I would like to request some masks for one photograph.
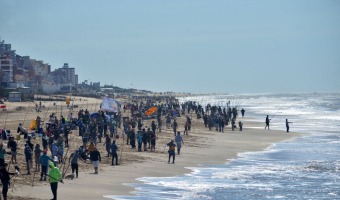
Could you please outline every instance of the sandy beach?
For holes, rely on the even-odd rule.
[[[123,144],[122,137],[117,141],[120,150],[118,153],[122,158],[119,166],[110,166],[111,162],[111,158],[107,158],[103,143],[99,143],[98,146],[103,158],[100,165],[99,174],[93,174],[93,170],[92,166],[89,162],[80,164],[80,169],[79,178],[71,180],[65,179],[65,184],[59,184],[58,193],[58,199],[105,199],[104,195],[130,195],[135,189],[125,185],[129,183],[137,182],[136,178],[145,177],[162,177],[180,175],[191,172],[187,167],[198,167],[210,164],[221,164],[236,157],[238,153],[247,152],[260,151],[268,147],[274,143],[290,139],[301,134],[298,133],[287,133],[282,131],[264,130],[264,123],[259,123],[249,118],[243,118],[244,128],[242,132],[237,129],[232,132],[229,125],[223,133],[211,131],[204,127],[203,121],[193,118],[193,126],[191,131],[188,136],[183,136],[184,142],[181,155],[176,156],[176,164],[167,164],[168,155],[165,146],[174,136],[171,130],[164,130],[158,134],[158,138],[156,146],[156,152],[139,152],[127,145]],[[9,199],[50,199],[52,195],[48,182],[39,182],[39,172],[35,176],[36,181],[32,181],[32,176],[21,175],[17,177],[13,192],[11,187],[9,193]],[[4,123],[6,119],[6,129],[10,129],[12,133],[16,134],[16,126],[25,119],[25,126],[27,127],[37,114],[34,109],[34,103],[8,103],[8,111],[2,111],[0,117],[1,127],[5,127]],[[73,103],[78,104],[78,109],[89,109],[91,113],[99,109],[100,99],[82,98],[82,101],[76,99]],[[60,115],[63,108],[65,115],[68,113],[65,106],[65,102],[59,102],[55,106],[51,106],[49,102],[45,102],[45,107],[39,114],[43,120],[45,115],[54,112]],[[79,147],[81,140],[76,130],[70,138],[71,147],[70,151]],[[179,131],[183,131],[184,117],[178,118],[179,124]],[[25,170],[25,164],[23,158],[20,162],[23,173]],[[17,110],[18,106],[31,107],[20,111]],[[151,119],[143,123],[146,124],[151,123]],[[5,160],[9,161],[10,156],[7,156]],[[36,139],[34,143],[42,141]],[[76,109],[72,113],[77,114]],[[122,130],[117,130],[121,134]],[[23,148],[19,152],[23,153]],[[70,168],[67,174],[70,174]]]

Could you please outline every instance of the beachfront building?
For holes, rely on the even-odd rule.
[[[6,56],[2,56],[4,57],[0,57],[0,69],[1,81],[1,85],[6,86],[4,87],[9,87],[12,82],[13,84],[13,63],[12,59],[11,59]]]
[[[0,41],[0,81],[1,85],[5,87],[9,87],[12,82],[13,84],[13,66],[15,65],[16,61],[16,55],[15,51],[11,49],[11,44],[5,44],[5,41],[1,40],[3,41]]]
[[[51,67],[48,63],[44,63],[42,60],[38,60],[30,58],[30,56],[22,56],[15,54],[16,51],[11,49],[11,44],[5,44],[5,41],[0,41],[0,86],[7,88],[13,89],[29,87],[34,91],[50,93],[63,92],[68,92],[72,90],[76,87],[78,87],[78,76],[75,72],[75,68],[71,67],[66,63],[60,68],[58,68],[51,72]],[[100,88],[100,84],[98,84],[97,88]]]
[[[42,85],[42,90],[45,94],[46,93],[50,94],[60,92],[61,90],[62,85],[60,84],[56,84],[48,82],[44,82]]]
[[[70,68],[68,64],[69,63],[64,63],[63,67],[58,69],[63,72],[65,77],[66,85],[67,83],[71,84],[72,87],[76,86],[76,79],[75,68]]]
[[[21,102],[21,94],[22,96],[21,92],[9,92],[8,101],[13,102]]]

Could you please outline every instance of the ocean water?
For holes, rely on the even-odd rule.
[[[109,194],[103,196],[112,199],[189,199],[228,199],[232,200],[271,199],[309,199],[340,199],[340,93],[314,93],[310,94],[255,94],[233,95],[216,95],[189,97],[181,98],[180,101],[192,100],[204,105],[208,103],[224,107],[229,101],[231,106],[236,106],[240,109],[244,107],[246,111],[245,115],[253,117],[257,121],[263,122],[267,114],[271,119],[271,129],[285,130],[285,118],[294,123],[290,127],[290,131],[306,133],[301,136],[291,140],[274,144],[264,151],[243,153],[228,163],[216,165],[208,165],[204,167],[192,167],[192,173],[179,176],[162,178],[156,177],[142,177],[138,179],[142,183],[129,184],[136,188],[132,196],[116,196]]]

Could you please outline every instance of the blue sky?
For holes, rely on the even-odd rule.
[[[57,1],[36,0],[34,1],[0,0],[0,37],[12,45],[19,55],[27,55],[51,64],[52,69],[61,67],[65,61],[75,68],[80,81],[87,80],[120,86],[157,91],[168,91],[202,93],[223,92],[238,93],[340,91],[340,1],[334,0],[287,0],[283,1],[271,0],[212,1],[190,0],[183,1],[177,0],[166,1],[160,0],[133,0],[115,1],[111,0],[91,1],[87,0]]]

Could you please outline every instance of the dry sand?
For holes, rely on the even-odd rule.
[[[187,167],[199,167],[208,164],[221,164],[236,157],[238,153],[253,151],[260,151],[279,141],[287,140],[299,135],[298,133],[286,133],[282,131],[264,130],[264,124],[255,122],[251,119],[246,118],[242,119],[245,128],[242,132],[238,130],[232,131],[227,126],[224,133],[210,131],[204,127],[202,120],[198,121],[193,117],[193,128],[188,136],[183,136],[184,142],[181,155],[176,156],[176,164],[167,164],[168,157],[167,150],[164,148],[166,143],[173,139],[173,133],[169,130],[164,130],[158,134],[158,138],[156,146],[156,152],[138,152],[123,144],[122,137],[117,141],[120,149],[118,154],[123,157],[119,166],[110,166],[111,162],[110,158],[104,157],[107,154],[102,143],[98,145],[103,158],[98,175],[93,174],[93,169],[91,164],[80,163],[80,171],[79,178],[71,180],[64,180],[65,184],[59,184],[58,193],[58,199],[104,199],[104,195],[130,195],[134,188],[125,185],[129,183],[137,182],[136,179],[142,177],[159,177],[174,176],[191,172]],[[50,199],[52,195],[48,182],[41,182],[37,181],[39,177],[38,172],[35,176],[34,187],[31,186],[33,175],[29,176],[18,176],[12,193],[12,186],[9,192],[10,199]],[[34,103],[11,103],[8,107],[8,111],[6,127],[10,127],[12,131],[16,131],[17,124],[23,121],[26,115],[25,125],[27,128],[29,123],[38,114],[34,110]],[[92,112],[96,111],[99,107],[100,100],[89,98],[85,101],[79,99],[73,102],[78,105],[78,109],[87,108]],[[54,106],[45,101],[45,107],[40,114],[43,120],[48,111],[47,117],[51,112],[61,114],[61,105],[65,106],[65,102],[60,102]],[[70,138],[71,150],[79,147],[80,139],[76,130]],[[19,106],[28,106],[31,104],[32,112],[25,112],[30,109],[18,111],[15,108]],[[178,118],[180,131],[184,131],[184,117]],[[0,116],[1,127],[4,126],[3,122],[6,112],[2,112]],[[21,164],[22,171],[26,170],[24,166],[24,162],[22,159]],[[151,120],[143,122],[150,125]],[[63,108],[65,113],[70,112]],[[78,111],[74,110],[74,116]],[[7,156],[6,161],[11,157]],[[34,142],[39,142],[42,140],[37,140]],[[70,174],[70,168],[67,173]]]

